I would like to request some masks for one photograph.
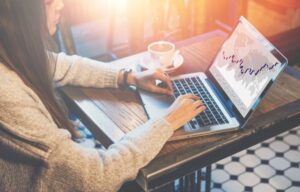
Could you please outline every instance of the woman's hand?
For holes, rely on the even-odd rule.
[[[174,131],[178,129],[194,118],[197,115],[206,109],[201,100],[196,96],[191,94],[186,94],[188,95],[182,95],[178,97],[168,110],[166,115],[165,118],[171,125]]]
[[[140,72],[132,73],[131,74],[128,78],[128,82],[133,85],[134,85],[139,88],[144,90],[156,93],[173,95],[172,85],[171,81],[168,75],[166,74],[161,70],[157,69],[158,70],[148,70]],[[156,80],[161,80],[165,84],[168,86],[164,87],[160,87],[156,85]]]

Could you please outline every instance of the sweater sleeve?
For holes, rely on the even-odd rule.
[[[18,151],[24,152],[29,156],[43,160],[48,165],[43,170],[42,175],[39,171],[36,176],[38,180],[42,179],[43,187],[50,189],[45,191],[116,191],[125,181],[135,179],[139,169],[143,167],[156,156],[173,132],[169,123],[164,119],[154,119],[135,129],[122,138],[119,142],[112,145],[106,150],[99,151],[95,149],[88,149],[83,147],[71,140],[70,135],[66,130],[57,127],[50,115],[39,98],[33,91],[13,75],[7,79],[0,75],[0,124],[9,133],[10,139],[6,139],[7,144],[12,146]],[[9,71],[2,74],[10,75]],[[15,135],[11,138],[10,135]]]
[[[153,159],[161,149],[164,144],[172,134],[172,130],[169,125],[169,123],[162,119],[150,120],[142,126],[135,129],[121,140],[117,143],[112,145],[106,150],[102,150],[97,153],[95,150],[83,148],[77,144],[69,140],[65,140],[61,142],[58,148],[54,151],[49,160],[52,168],[47,171],[48,179],[51,184],[49,187],[55,191],[59,189],[65,189],[79,191],[101,191],[110,192],[117,191],[124,182],[134,179],[137,175],[138,171]]]
[[[110,65],[110,64],[78,56],[74,55],[73,56],[69,56],[63,53],[56,54],[52,52],[51,55],[55,58],[55,61],[50,59],[51,63],[51,67],[53,70],[54,80],[58,86],[71,85],[81,86],[86,87],[95,87],[99,88],[110,87],[118,87],[117,80],[118,72],[120,71],[120,67]]]

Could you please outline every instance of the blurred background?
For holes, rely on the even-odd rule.
[[[63,18],[60,24],[60,29],[56,36],[60,46],[60,50],[69,53],[93,58],[104,61],[109,61],[136,53],[145,50],[149,42],[160,40],[178,41],[210,31],[218,29],[229,32],[238,20],[241,15],[245,17],[266,36],[270,38],[274,43],[278,47],[290,57],[289,60],[294,62],[298,61],[297,54],[291,52],[291,48],[300,47],[300,29],[300,1],[296,0],[190,0],[64,0],[65,6]]]

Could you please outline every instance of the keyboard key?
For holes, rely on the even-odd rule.
[[[189,123],[190,127],[195,130],[201,127],[205,126],[221,124],[228,123],[228,121],[216,103],[213,99],[208,91],[199,77],[192,77],[190,78],[180,79],[174,80],[173,79],[172,84],[174,91],[174,97],[176,98],[181,95],[188,93],[194,94],[200,98],[206,107],[207,107],[205,111],[196,117],[191,121]]]

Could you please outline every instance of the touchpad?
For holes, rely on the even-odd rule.
[[[139,93],[143,104],[147,114],[150,119],[156,117],[160,117],[165,114],[165,112],[170,106],[173,102],[174,101],[174,97],[172,96],[160,94],[151,93],[146,91],[140,90],[139,89]]]

